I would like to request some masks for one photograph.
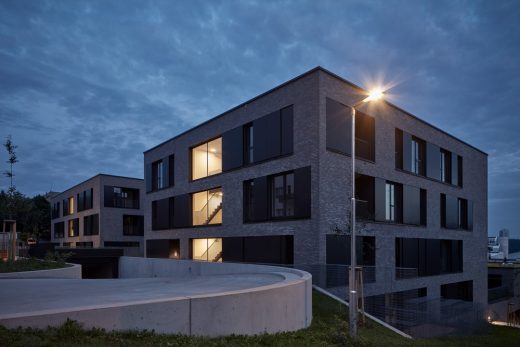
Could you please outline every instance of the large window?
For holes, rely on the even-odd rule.
[[[222,262],[222,238],[208,238],[206,239],[192,239],[192,259],[195,260],[214,262]]]
[[[139,189],[129,188],[110,186],[104,186],[104,207],[126,208],[135,209],[139,209]]]
[[[294,173],[287,173],[285,174],[279,175],[271,177],[270,185],[271,199],[271,218],[279,218],[294,217]]]
[[[70,197],[68,198],[63,200],[63,216],[67,216],[74,213],[74,197]]]
[[[84,231],[83,233],[85,236],[90,235],[99,235],[99,214],[93,214],[95,215],[84,216],[83,223]]]
[[[140,215],[123,215],[123,235],[128,236],[143,236],[144,234],[144,217]]]
[[[222,172],[222,138],[218,138],[195,147],[191,149],[192,173],[192,180],[194,180],[217,174]]]
[[[68,200],[68,213],[69,215],[74,213],[74,197],[69,197]]]
[[[222,212],[223,192],[221,187],[192,194],[192,220],[194,226],[217,224],[222,224]]]
[[[77,211],[79,212],[90,209],[93,207],[93,189],[91,188],[77,194]]]
[[[59,223],[54,223],[54,238],[57,239],[64,238],[64,222],[57,222]]]
[[[68,236],[71,237],[75,237],[79,236],[79,219],[77,218],[73,219],[71,219],[67,221],[68,231]]]

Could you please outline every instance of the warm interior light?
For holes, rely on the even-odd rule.
[[[384,94],[383,90],[379,88],[376,88],[370,91],[368,96],[364,101],[364,102],[375,101],[380,99],[383,98]]]
[[[211,148],[210,151],[214,153],[218,152],[217,151],[215,148]]]

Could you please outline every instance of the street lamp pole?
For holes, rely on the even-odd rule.
[[[379,89],[371,91],[368,97],[350,107],[352,116],[351,131],[351,172],[352,176],[351,185],[351,191],[352,195],[351,200],[351,234],[350,243],[351,255],[349,279],[349,320],[350,336],[355,337],[357,336],[357,315],[358,311],[357,302],[356,267],[356,209],[355,186],[355,135],[356,113],[356,107],[364,103],[377,100],[383,97],[383,92]]]

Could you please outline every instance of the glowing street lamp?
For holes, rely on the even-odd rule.
[[[384,97],[384,92],[379,87],[370,91],[369,95],[365,98],[352,106],[350,106],[352,115],[351,144],[351,165],[352,173],[351,224],[351,237],[350,241],[351,253],[351,264],[349,280],[349,319],[350,335],[353,337],[357,336],[357,291],[355,278],[356,276],[356,244],[355,240],[356,236],[356,210],[355,187],[355,129],[356,107],[360,105],[368,102],[380,100]]]

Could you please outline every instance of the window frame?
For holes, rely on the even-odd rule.
[[[295,191],[294,187],[295,183],[295,179],[294,170],[285,172],[269,176],[268,183],[268,190],[269,208],[268,213],[269,219],[274,220],[292,219],[295,218],[295,214],[294,197]],[[275,197],[273,196],[274,190],[274,185],[276,177],[283,177],[283,216],[277,216],[273,215],[274,201]],[[287,183],[287,176],[292,174],[292,197],[293,203],[292,214],[288,215],[287,203],[289,198],[288,197],[290,193],[287,192],[288,188]]]
[[[219,135],[204,141],[192,146],[188,148],[189,166],[189,181],[192,182],[201,180],[209,177],[213,177],[219,175],[223,173],[223,166],[222,168],[224,154],[222,151],[222,141],[223,135],[221,134]],[[193,176],[193,150],[198,147],[205,144],[208,146],[210,142],[217,140],[217,139],[221,139],[221,146],[220,150],[222,155],[221,162],[221,171],[212,175],[208,175],[209,171],[208,170],[208,155],[206,155],[206,169],[207,175],[205,176],[194,179]],[[206,153],[210,152],[209,151],[207,146],[207,148]]]

